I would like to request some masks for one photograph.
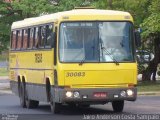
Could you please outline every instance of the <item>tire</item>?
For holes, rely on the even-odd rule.
[[[71,108],[76,108],[78,106],[74,103],[68,103],[68,106]]]
[[[20,100],[20,104],[22,108],[26,108],[25,97],[25,86],[23,82],[21,83],[20,83],[19,96]]]
[[[37,108],[39,105],[39,101],[31,100],[26,100],[26,107],[29,109],[33,108]]]
[[[25,91],[25,96],[26,94],[25,98],[26,106],[28,109],[35,108],[37,108],[39,104],[39,101],[31,100],[28,98],[28,94],[26,89]]]
[[[84,104],[86,105],[82,105],[82,107],[87,108],[91,107],[90,106],[90,104]]]
[[[121,101],[113,101],[112,103],[112,107],[115,113],[116,112],[122,112],[124,107],[124,101],[123,100]]]
[[[54,100],[53,96],[50,94],[50,104],[51,112],[54,114],[60,113],[61,109],[61,105],[62,107],[61,103],[56,103]]]
[[[83,104],[81,105],[77,105],[80,107],[85,108],[89,108],[90,106],[90,104]]]

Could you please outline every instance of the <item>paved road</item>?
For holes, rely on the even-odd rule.
[[[10,87],[10,86],[9,82],[8,77],[0,77],[0,90],[7,89],[11,88]]]
[[[27,120],[33,119],[36,120],[51,120],[49,119],[56,120],[64,120],[62,119],[69,120],[80,120],[84,119],[84,116],[87,120],[86,115],[89,115],[90,119],[93,119],[95,116],[100,115],[113,115],[116,113],[113,113],[112,109],[111,104],[102,105],[98,105],[92,106],[89,108],[71,108],[67,106],[63,106],[63,109],[60,114],[56,115],[52,115],[50,112],[50,108],[48,104],[44,103],[40,103],[40,105],[38,108],[34,109],[24,109],[20,107],[19,102],[19,98],[16,96],[12,94],[0,92],[0,114],[2,114],[2,115],[0,119],[6,120],[4,119],[7,115],[5,114],[9,114],[11,118],[14,117],[14,118],[18,117],[18,120],[22,120],[20,119]],[[125,105],[124,112],[121,114],[118,115],[127,114],[160,114],[160,96],[139,96],[136,102],[126,102]]]
[[[0,68],[7,68],[8,64],[8,62],[6,61],[2,61],[4,62],[0,61]]]

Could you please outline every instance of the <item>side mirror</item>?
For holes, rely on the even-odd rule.
[[[51,39],[52,37],[51,42],[51,47],[54,48],[56,47],[56,43],[57,37],[56,32],[53,32],[51,35]]]
[[[141,45],[141,39],[140,32],[139,31],[135,31],[135,41],[136,47],[140,47]]]

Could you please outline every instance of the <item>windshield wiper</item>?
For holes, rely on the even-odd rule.
[[[85,61],[85,57],[80,61],[79,65],[83,65],[83,64]]]
[[[105,47],[101,47],[101,48],[106,54],[110,56],[110,57],[114,62],[116,65],[119,65],[119,62],[114,58],[110,52],[109,53]]]

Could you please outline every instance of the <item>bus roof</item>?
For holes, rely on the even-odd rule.
[[[21,21],[14,22],[12,25],[12,29],[16,29],[31,26],[38,25],[48,23],[62,21],[82,21],[80,20],[85,21],[104,20],[108,20],[113,21],[117,20],[122,21],[131,21],[132,23],[133,19],[132,16],[127,12],[120,11],[108,10],[90,9],[74,9],[69,11],[59,12],[55,13],[41,16],[38,17],[28,18]]]

